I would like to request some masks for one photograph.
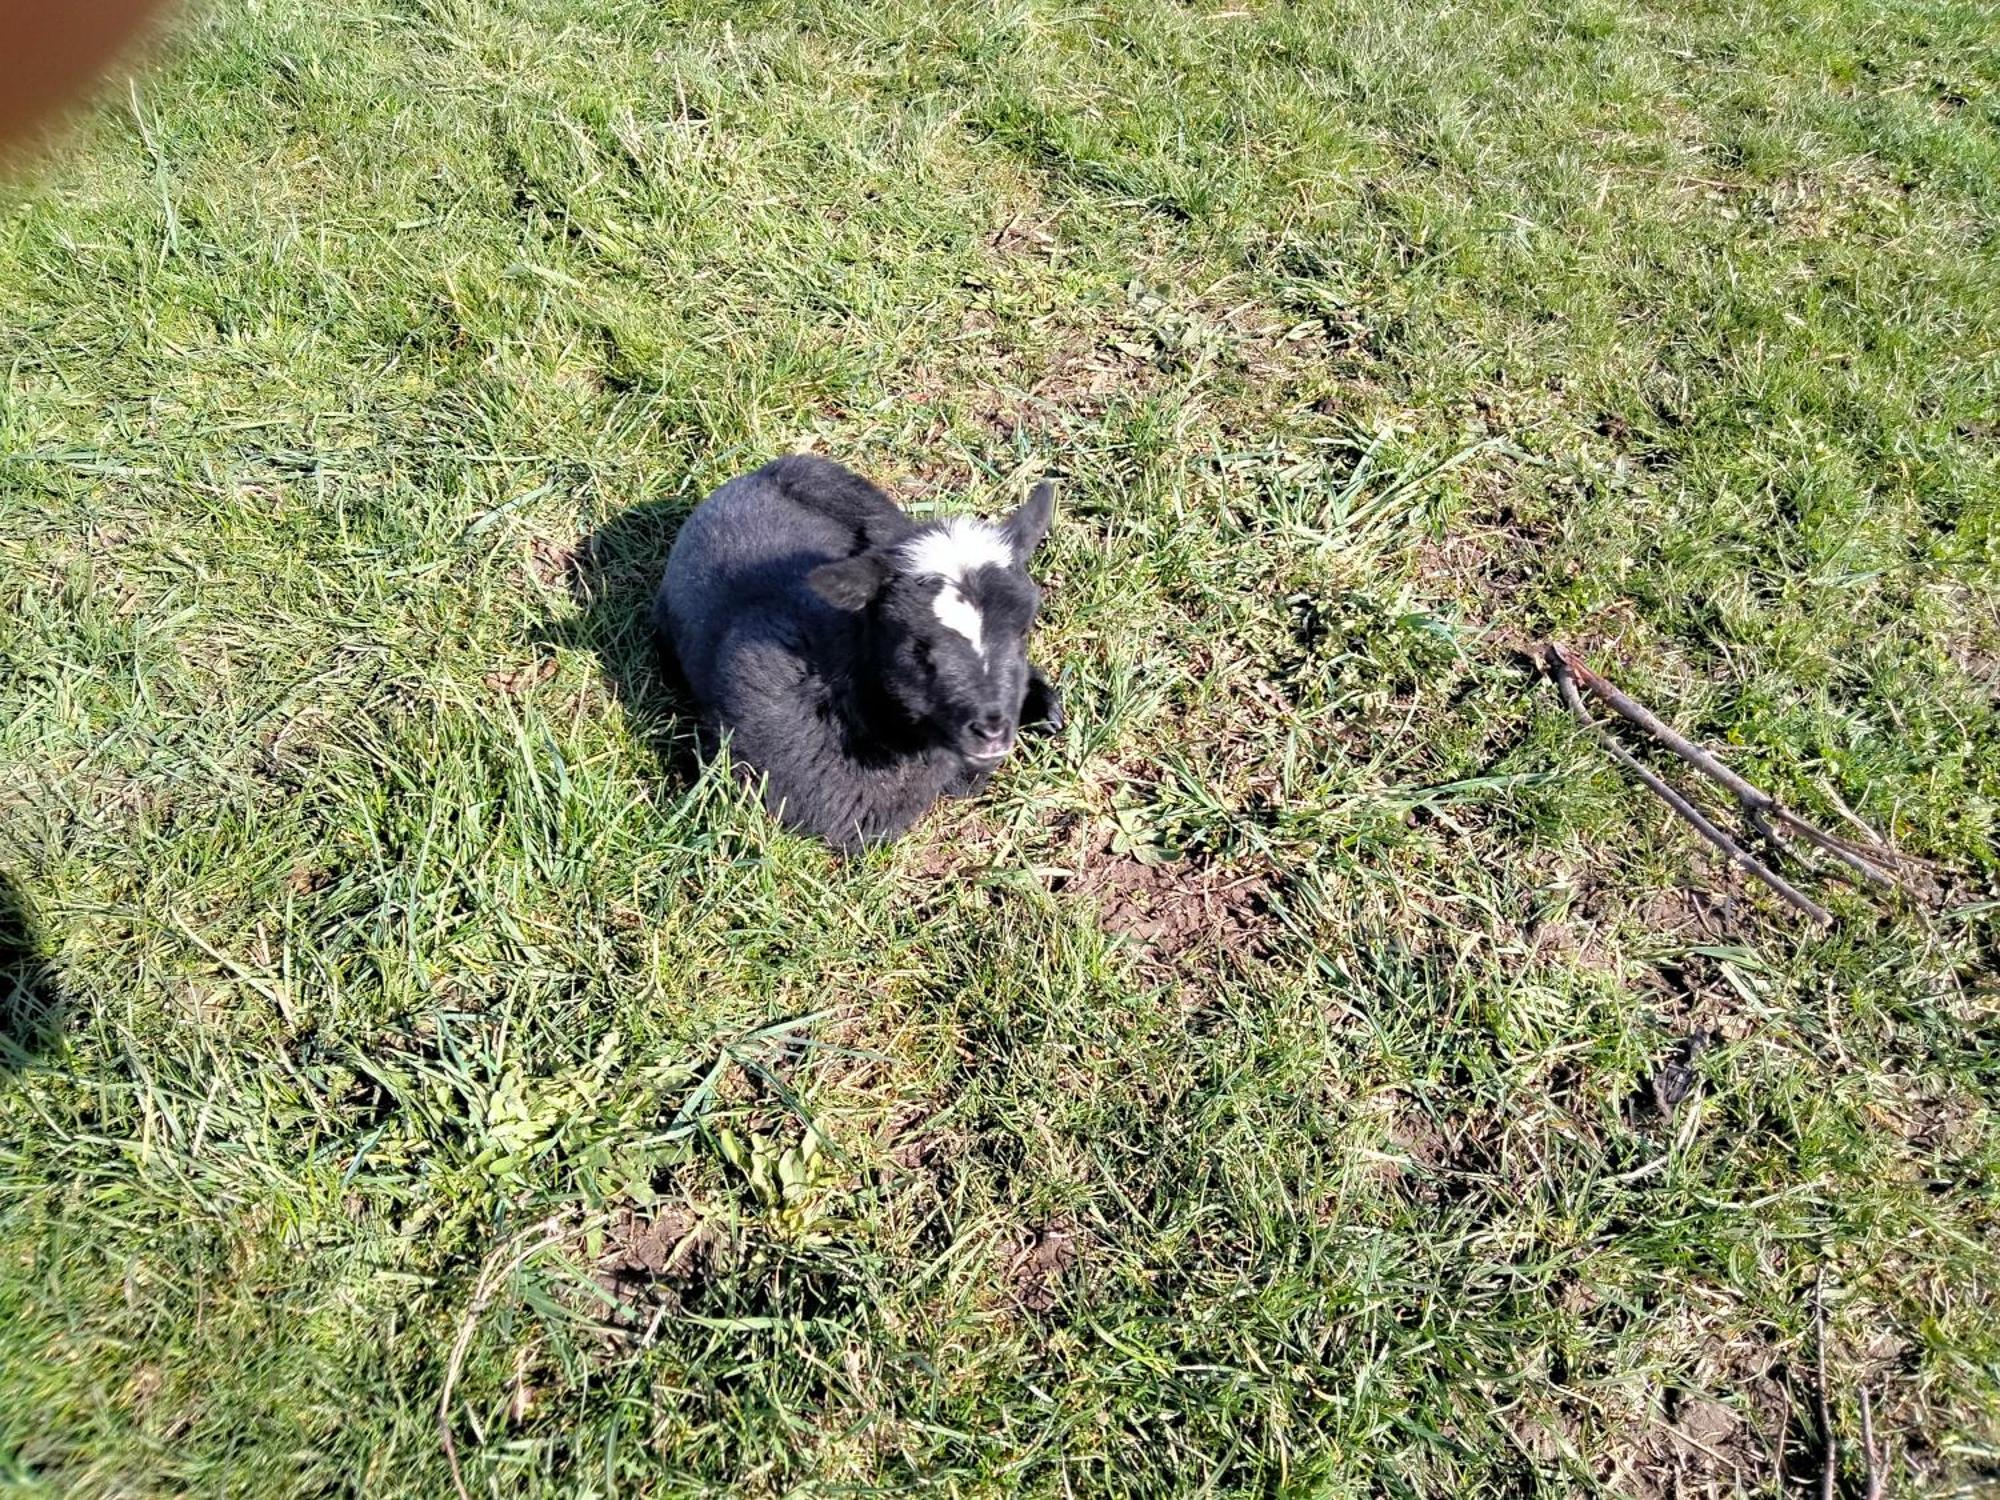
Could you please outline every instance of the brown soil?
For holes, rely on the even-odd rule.
[[[1056,253],[1057,241],[1054,235],[1032,223],[1025,214],[1016,212],[989,237],[989,246],[1003,256],[1021,254],[1049,257]]]
[[[1448,1165],[1452,1156],[1449,1143],[1434,1121],[1426,1114],[1412,1108],[1398,1112],[1389,1128],[1389,1141],[1395,1150],[1406,1156],[1414,1167],[1422,1171],[1433,1171]]]
[[[907,1172],[920,1171],[946,1142],[945,1132],[935,1128],[936,1109],[928,1103],[914,1101],[900,1109],[888,1120],[883,1137],[886,1158],[893,1166]]]
[[[1762,1368],[1728,1372],[1710,1392],[1668,1391],[1663,1399],[1639,1394],[1633,1402],[1591,1408],[1563,1399],[1553,1412],[1518,1409],[1509,1420],[1517,1443],[1538,1463],[1554,1468],[1565,1455],[1596,1454],[1592,1475],[1608,1492],[1638,1500],[1684,1500],[1689,1497],[1767,1494],[1778,1472],[1780,1437],[1789,1451],[1798,1448],[1802,1435],[1794,1428],[1791,1401],[1779,1377]]]
[[[551,588],[567,588],[574,579],[578,562],[576,546],[570,541],[537,535],[531,538],[528,544],[527,568],[539,582]]]
[[[496,671],[485,675],[484,685],[492,691],[518,696],[549,681],[556,675],[558,664],[556,657],[550,656],[517,668]]]
[[[1047,1313],[1057,1305],[1062,1278],[1078,1258],[1078,1239],[1073,1231],[1055,1226],[1044,1226],[1030,1231],[1006,1271],[1006,1281],[1013,1300],[1023,1310],[1034,1313]]]
[[[1076,878],[1060,877],[1057,888],[1097,904],[1104,931],[1134,941],[1152,960],[1169,962],[1196,952],[1221,951],[1255,959],[1267,955],[1277,926],[1268,901],[1274,885],[1270,872],[1177,862],[1150,863],[1106,853],[1089,860]]]
[[[1672,1500],[1682,1496],[1764,1493],[1777,1474],[1779,1437],[1794,1446],[1801,1435],[1786,1430],[1792,1419],[1790,1400],[1781,1384],[1763,1371],[1746,1372],[1742,1384],[1721,1392],[1734,1398],[1727,1401],[1708,1395],[1677,1393],[1670,1396],[1665,1413],[1650,1413],[1609,1482],[1613,1488],[1638,1500]]]
[[[611,1301],[605,1315],[607,1330],[628,1337],[643,1333],[661,1310],[671,1313],[715,1266],[720,1246],[720,1235],[686,1208],[662,1208],[649,1219],[630,1209],[622,1210],[606,1232],[604,1248],[597,1262],[594,1281]]]

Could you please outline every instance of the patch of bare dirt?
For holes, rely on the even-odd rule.
[[[936,889],[969,870],[973,862],[961,839],[939,836],[916,845],[909,866],[911,876],[927,888]]]
[[[893,498],[905,508],[917,502],[936,502],[953,500],[971,486],[964,467],[941,462],[928,461],[910,468],[890,489]]]
[[[1724,961],[1707,954],[1688,951],[1672,958],[1661,958],[1640,972],[1640,982],[1657,994],[1656,1011],[1661,1021],[1678,1034],[1704,1033],[1712,1039],[1737,1038],[1744,1032],[1743,1010],[1744,998],[1725,971]]]
[[[286,889],[299,896],[308,896],[316,894],[333,883],[333,873],[310,858],[302,858],[294,862],[285,879]]]
[[[1977,1100],[1950,1084],[1935,1079],[1880,1077],[1871,1098],[1865,1107],[1876,1123],[1900,1136],[1911,1153],[1913,1169],[1929,1171],[1934,1176],[1954,1176],[1966,1168],[1966,1158],[1976,1152],[1987,1131],[1988,1112]]]
[[[914,1101],[903,1106],[888,1118],[881,1138],[885,1157],[895,1167],[908,1173],[922,1170],[947,1144],[947,1132],[937,1127],[938,1111],[934,1105],[921,1101]]]
[[[1164,372],[1130,340],[1103,341],[1089,333],[1076,333],[1057,349],[1044,372],[1028,392],[1034,402],[1084,418],[1100,415],[1112,396],[1139,397],[1158,386]],[[1017,428],[1042,426],[1033,407],[1023,410],[997,410],[988,420],[995,430],[1011,437]]]
[[[1595,870],[1579,872],[1575,899],[1558,911],[1532,917],[1521,927],[1521,949],[1531,961],[1573,964],[1627,980],[1634,965],[1626,957],[1632,927],[1643,931],[1643,949],[1741,942],[1747,914],[1730,891],[1691,883],[1628,891]],[[1684,958],[1644,966],[1639,978],[1666,998],[1661,1018],[1686,1030],[1718,1027],[1738,1001],[1714,962],[1692,954]]]
[[[1567,963],[1586,970],[1614,973],[1619,969],[1617,948],[1600,924],[1571,911],[1558,915],[1531,918],[1521,929],[1521,949],[1531,962],[1555,964]]]
[[[659,1318],[681,1307],[690,1293],[715,1269],[723,1241],[715,1229],[686,1208],[664,1207],[648,1217],[630,1208],[621,1211],[606,1232],[603,1250],[595,1265],[595,1283],[609,1300],[604,1320],[607,1331],[626,1338],[642,1334]]]
[[[1130,940],[1155,961],[1171,962],[1198,952],[1223,952],[1252,959],[1267,956],[1276,933],[1276,920],[1269,901],[1276,883],[1270,871],[1179,861],[1148,862],[1105,851],[1085,861],[1077,876],[1057,878],[1056,889],[1096,904],[1104,931]]]
[[[546,656],[532,663],[515,668],[499,670],[486,675],[483,680],[488,690],[513,696],[519,696],[550,681],[557,674],[558,662],[554,656]]]
[[[1692,1497],[1747,1495],[1768,1492],[1777,1472],[1779,1438],[1791,1420],[1791,1404],[1782,1383],[1760,1371],[1741,1385],[1715,1386],[1710,1392],[1670,1391],[1658,1402],[1642,1392],[1604,1395],[1587,1404],[1564,1397],[1551,1406],[1514,1408],[1507,1419],[1518,1446],[1536,1462],[1553,1468],[1565,1460],[1585,1463],[1607,1492],[1637,1500],[1688,1500]]]
[[[1478,1112],[1446,1126],[1413,1105],[1394,1114],[1388,1133],[1391,1146],[1407,1160],[1392,1166],[1393,1180],[1402,1180],[1404,1193],[1417,1202],[1427,1204],[1455,1201],[1503,1183],[1518,1190],[1524,1183],[1524,1169],[1508,1152],[1505,1124],[1487,1112]]]
[[[542,584],[551,588],[566,588],[572,583],[578,564],[577,547],[569,541],[538,535],[531,538],[528,544],[526,564],[532,575]]]
[[[1535,622],[1519,618],[1518,599],[1545,577],[1548,555],[1556,538],[1550,526],[1517,520],[1504,504],[1491,522],[1483,526],[1464,518],[1455,524],[1455,529],[1443,537],[1420,541],[1414,549],[1415,577],[1426,594],[1455,601],[1474,622],[1517,630],[1524,639]]]
[[[1982,651],[1970,645],[1960,644],[1953,647],[1954,658],[1968,677],[1985,688],[2000,690],[2000,652]]]
[[[1405,1090],[1392,1088],[1377,1092],[1368,1099],[1364,1117],[1378,1132],[1383,1145],[1371,1154],[1370,1171],[1380,1185],[1399,1189],[1405,1197],[1425,1205],[1456,1200],[1483,1186],[1505,1180],[1517,1184],[1523,1181],[1523,1170],[1508,1149],[1506,1122],[1484,1107],[1464,1109],[1449,1103],[1441,1115]]]
[[[1731,941],[1742,935],[1742,916],[1734,894],[1726,889],[1718,891],[1695,885],[1679,885],[1650,889],[1633,898],[1631,920],[1658,935],[1708,942]]]
[[[1008,1290],[1015,1304],[1025,1311],[1040,1314],[1052,1311],[1058,1302],[1063,1277],[1077,1261],[1079,1253],[1078,1235],[1070,1229],[1052,1225],[1030,1230],[1008,1265],[1005,1275]]]
[[[1791,1404],[1782,1384],[1760,1371],[1739,1386],[1713,1394],[1670,1392],[1660,1411],[1649,1413],[1629,1451],[1621,1455],[1608,1482],[1615,1491],[1642,1500],[1674,1500],[1687,1495],[1762,1493],[1771,1483],[1778,1468],[1778,1442],[1791,1420]]]
[[[1055,235],[1035,224],[1025,212],[1016,212],[994,232],[988,236],[988,246],[1002,256],[1025,255],[1052,257],[1057,253],[1058,243]]]
[[[1938,602],[1957,626],[1944,635],[1942,643],[1947,654],[1972,682],[1984,688],[2000,688],[2000,617],[1993,614],[1992,601],[1970,586],[1950,585],[1942,589]]]
[[[1427,1177],[1448,1165],[1452,1154],[1448,1140],[1429,1115],[1414,1107],[1397,1108],[1391,1119],[1387,1135],[1392,1157],[1383,1163],[1381,1174],[1386,1180],[1394,1181],[1409,1173]]]

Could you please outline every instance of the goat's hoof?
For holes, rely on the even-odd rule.
[[[1031,684],[1021,717],[1022,726],[1048,735],[1058,732],[1067,724],[1058,689],[1044,681],[1036,681]]]
[[[962,771],[945,786],[942,794],[949,799],[964,799],[977,796],[984,792],[991,779],[991,769],[973,770],[969,768]]]

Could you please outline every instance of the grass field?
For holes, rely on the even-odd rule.
[[[1990,6],[1958,0],[1463,0],[1463,4],[570,0],[208,0],[0,204],[0,1065],[0,1480],[21,1495],[451,1495],[440,1407],[473,1495],[1730,1495],[1812,1490],[1824,1466],[1814,1367],[1823,1353],[1845,1494],[1861,1494],[1861,1397],[1891,1450],[1892,1495],[1992,1492],[2000,1448],[2000,55]],[[678,517],[723,477],[800,447],[861,466],[915,509],[999,508],[1045,473],[1061,484],[1038,654],[1064,681],[1070,727],[893,849],[849,864],[777,831],[727,777],[704,771],[649,656],[642,609]],[[1864,818],[1940,868],[1915,906],[1810,879],[1840,920],[1821,935],[1723,867],[1581,734],[1519,650],[1552,633],[1815,819]],[[1680,1037],[1703,1030],[1695,1091],[1669,1119],[1641,1100]]]

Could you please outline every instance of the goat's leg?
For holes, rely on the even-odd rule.
[[[967,798],[977,796],[985,790],[992,776],[993,768],[992,764],[980,765],[966,762],[948,779],[942,789],[942,795],[948,798]]]
[[[1064,726],[1066,721],[1059,692],[1038,667],[1030,664],[1028,671],[1028,687],[1019,719],[1023,727],[1035,726],[1047,733],[1059,732]]]

